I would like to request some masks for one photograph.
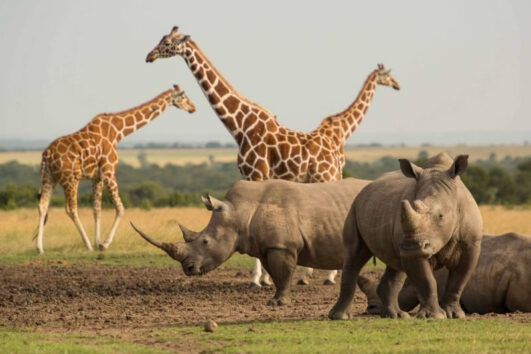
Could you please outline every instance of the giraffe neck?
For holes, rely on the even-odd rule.
[[[185,51],[182,56],[198,82],[203,92],[209,101],[211,106],[227,129],[235,139],[238,144],[241,143],[243,135],[247,135],[251,134],[255,123],[260,120],[264,121],[271,130],[277,130],[279,126],[274,116],[264,108],[255,103],[250,101],[237,92],[219,72],[212,64],[199,48],[195,42],[188,40]]]
[[[377,84],[377,69],[369,74],[357,96],[353,103],[343,111],[335,115],[325,118],[321,123],[317,130],[325,133],[327,132],[335,136],[339,139],[340,143],[344,143],[361,122],[369,106],[374,94]]]
[[[153,99],[138,106],[131,109],[115,113],[99,115],[87,125],[89,131],[98,133],[114,145],[124,138],[142,127],[161,114],[171,103],[173,92],[171,89],[160,94]]]

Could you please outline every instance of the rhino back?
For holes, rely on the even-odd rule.
[[[277,180],[264,181],[262,193],[255,204],[256,208],[250,220],[249,235],[253,240],[260,253],[270,248],[293,249],[298,255],[298,264],[323,269],[337,269],[342,267],[343,259],[342,231],[345,218],[354,199],[359,192],[369,181],[350,178],[340,181],[324,183],[306,184]]]

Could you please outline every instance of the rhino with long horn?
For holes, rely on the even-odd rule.
[[[400,171],[385,174],[365,187],[356,198],[346,220],[343,235],[346,252],[339,298],[329,314],[330,319],[347,319],[360,269],[372,256],[376,256],[388,266],[378,287],[378,292],[383,303],[382,316],[387,317],[409,317],[408,313],[401,309],[398,302],[398,294],[407,276],[414,285],[420,301],[420,307],[416,317],[426,318],[465,317],[459,302],[460,296],[477,262],[483,231],[482,221],[478,206],[459,176],[467,167],[468,155],[460,155],[454,160],[444,152],[428,159],[426,168],[422,168],[405,159],[400,160]],[[445,266],[450,272],[445,292],[439,302],[433,270]]]
[[[272,305],[281,305],[289,301],[289,289],[292,276],[297,265],[329,270],[340,269],[343,264],[344,249],[342,239],[343,224],[353,200],[360,191],[370,181],[349,178],[336,182],[305,184],[279,180],[270,180],[262,182],[239,181],[233,184],[222,201],[208,195],[202,198],[205,207],[213,213],[207,226],[201,232],[194,232],[181,225],[181,229],[185,242],[171,244],[159,243],[135,228],[145,240],[168,253],[171,257],[180,262],[186,275],[201,275],[216,268],[236,252],[249,255],[260,259],[271,276],[276,288],[275,296],[267,304]]]

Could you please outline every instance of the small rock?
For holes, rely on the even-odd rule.
[[[214,332],[217,328],[218,326],[216,322],[212,320],[209,320],[205,323],[204,328],[205,332]]]

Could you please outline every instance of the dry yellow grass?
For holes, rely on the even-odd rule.
[[[430,156],[445,150],[452,156],[460,154],[469,154],[472,161],[480,159],[487,159],[491,153],[495,153],[499,160],[506,156],[519,157],[531,156],[531,145],[506,145],[504,146],[444,146],[422,147],[359,147],[346,149],[345,154],[348,159],[360,162],[372,162],[384,156],[390,156],[398,158],[416,158],[420,150],[426,150]],[[206,163],[212,155],[217,162],[227,162],[236,161],[237,149],[233,149],[154,149],[142,150],[146,155],[149,162],[162,166],[168,163],[178,165]],[[0,163],[15,160],[23,164],[38,165],[40,161],[41,151],[26,151],[22,152],[0,152]],[[135,167],[139,166],[138,155],[141,150],[119,150],[119,156],[120,160]]]
[[[183,240],[178,226],[179,222],[193,230],[200,230],[208,223],[210,212],[202,208],[161,208],[148,211],[137,209],[128,209],[118,230],[115,239],[108,252],[120,254],[125,253],[160,253],[155,248],[147,245],[130,227],[129,221],[133,221],[140,228],[157,239],[167,241]],[[37,222],[37,209],[20,209],[12,211],[0,211],[0,254],[24,253],[35,249],[35,243],[32,238]],[[507,209],[500,206],[480,206],[481,212],[483,216],[485,233],[498,234],[511,231],[531,235],[531,208],[515,208]],[[48,222],[45,229],[44,242],[45,251],[50,250],[83,251],[84,247],[80,237],[74,225],[61,208],[54,208],[50,210]],[[80,216],[92,241],[93,229],[93,221],[91,209],[85,208],[80,210]],[[114,216],[114,210],[104,210],[102,218],[102,234],[104,235],[109,228]]]

